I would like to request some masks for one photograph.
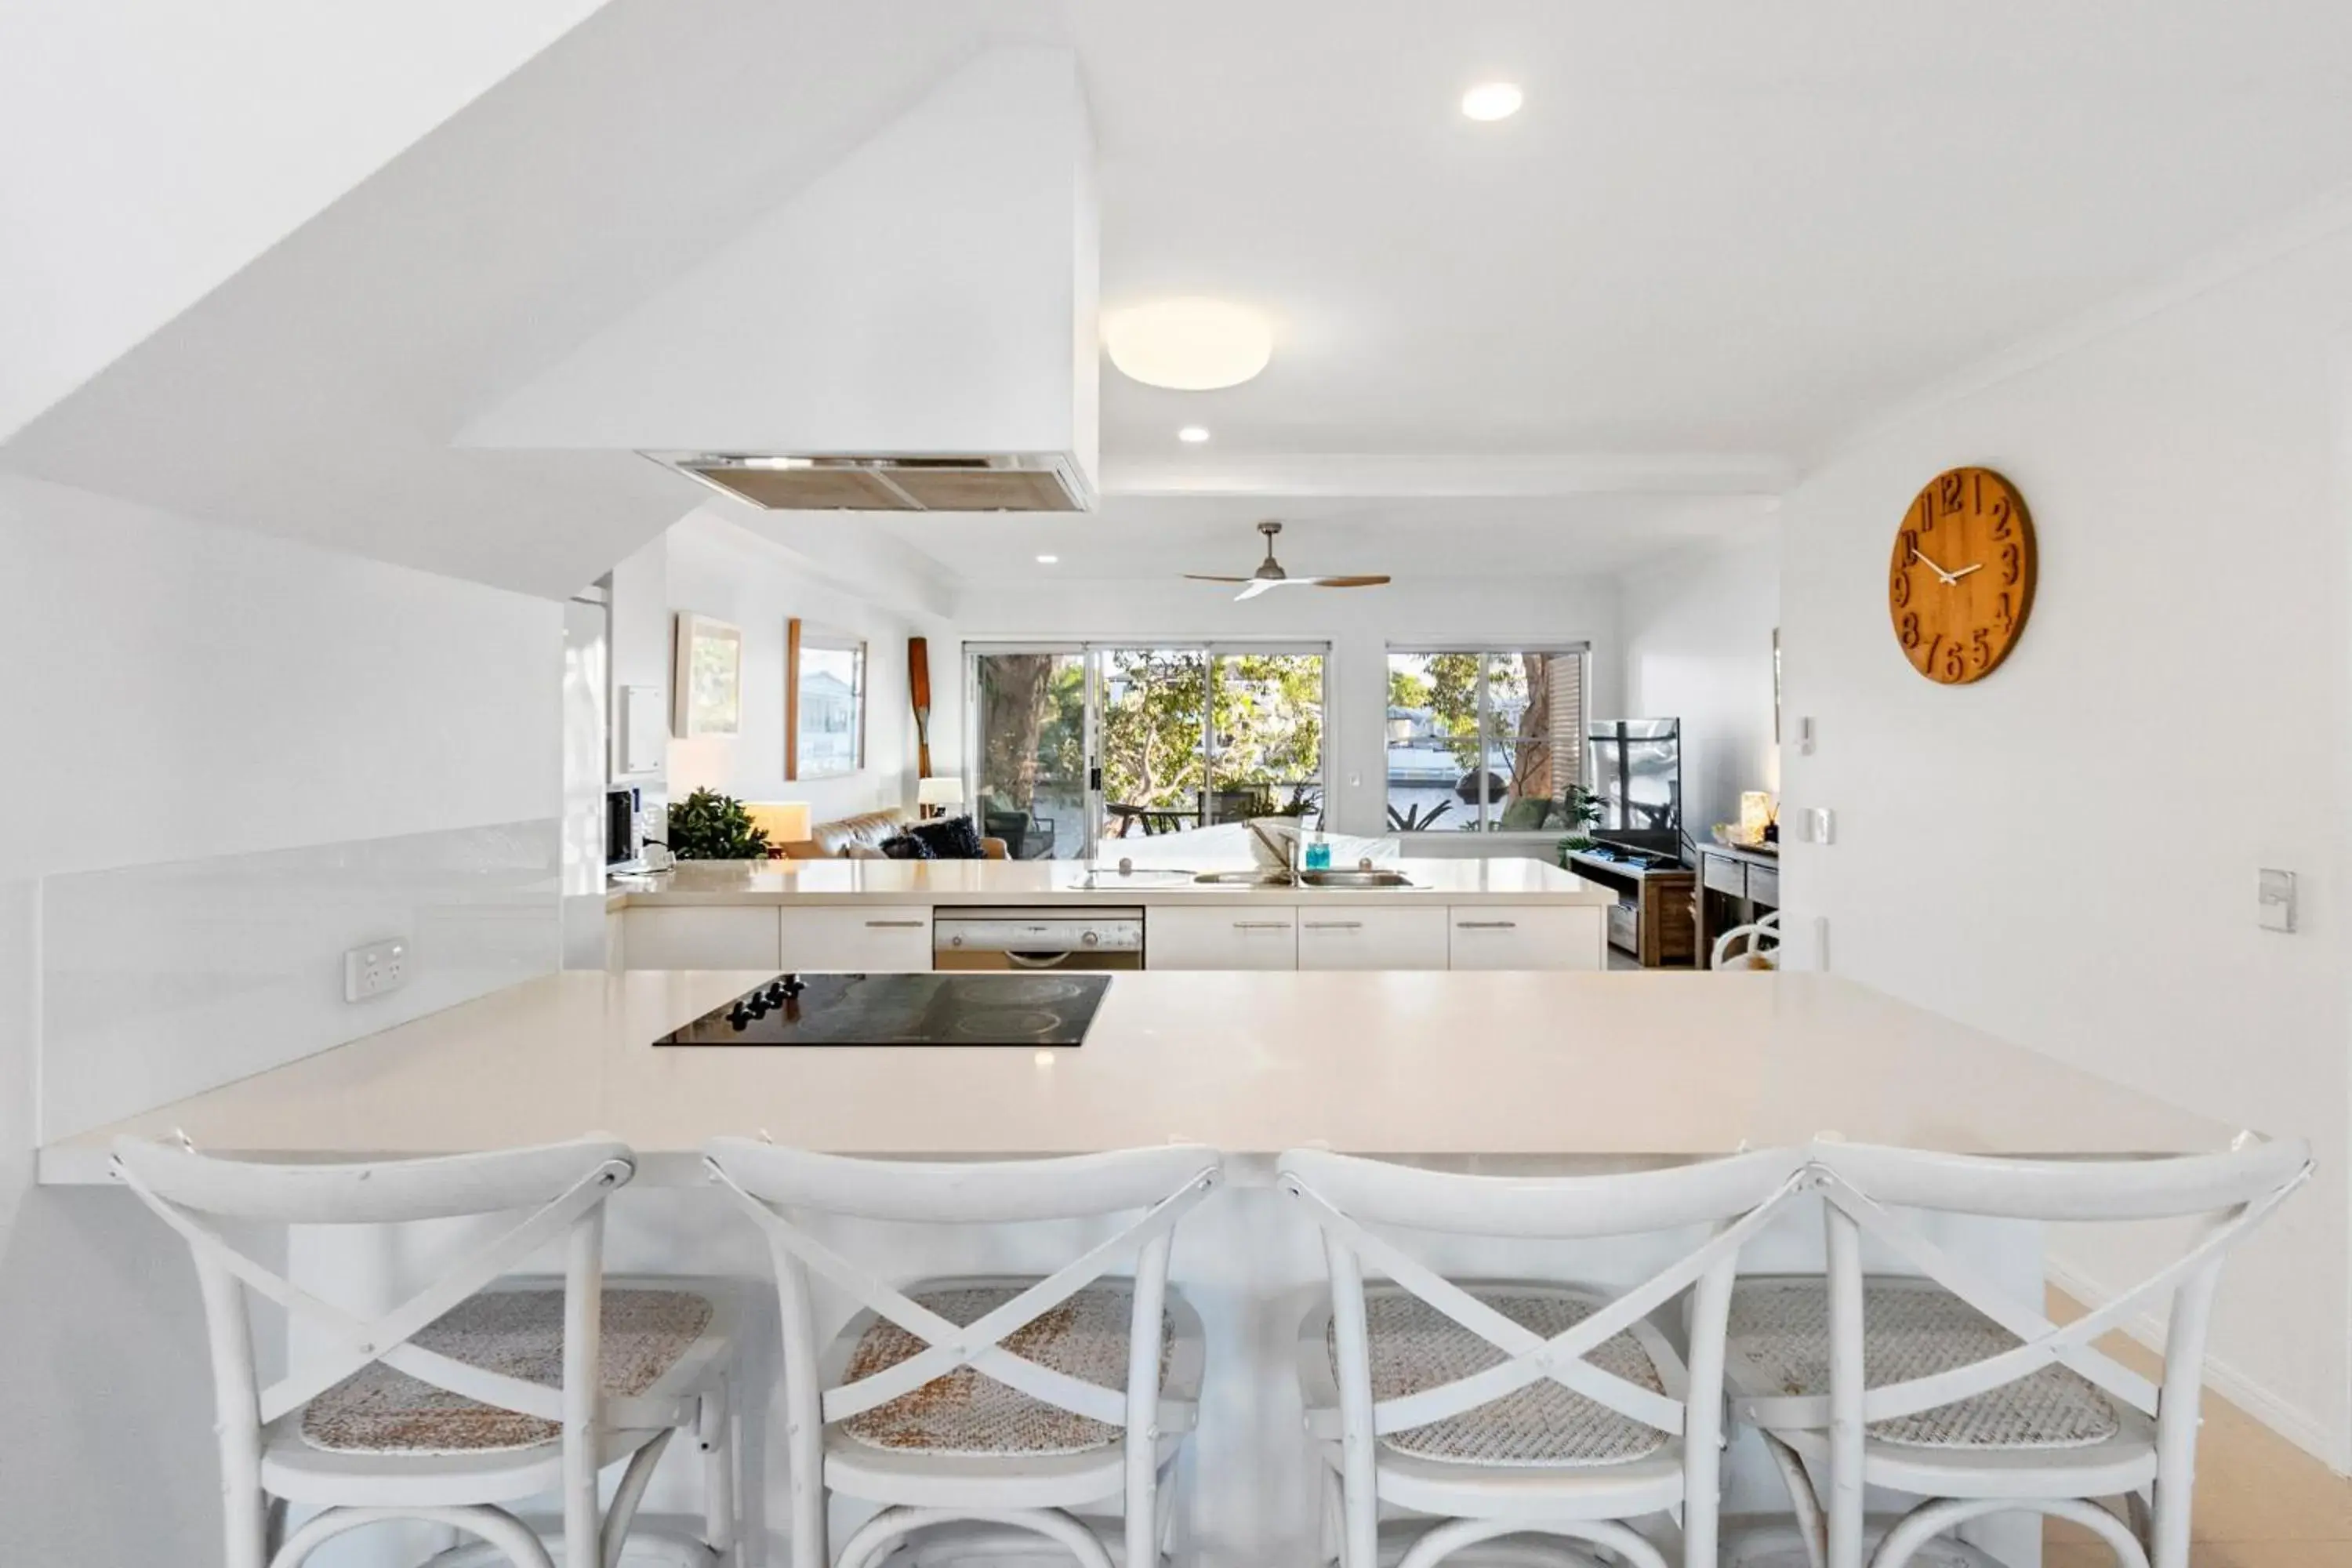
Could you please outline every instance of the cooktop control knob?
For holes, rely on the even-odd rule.
[[[776,983],[775,988],[785,999],[797,998],[806,990],[806,983],[796,973],[788,973]]]
[[[746,1029],[752,1016],[740,1003],[729,1009],[727,1020],[731,1028],[739,1032]]]

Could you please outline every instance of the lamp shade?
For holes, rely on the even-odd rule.
[[[1766,827],[1772,822],[1771,798],[1768,793],[1759,791],[1744,792],[1740,797],[1740,837],[1750,844],[1762,842]]]
[[[960,778],[934,776],[919,781],[918,802],[920,806],[948,808],[962,805],[964,798],[963,784]]]
[[[810,837],[812,826],[812,808],[807,803],[765,803],[745,802],[744,808],[752,824],[765,833],[772,845],[805,842]]]

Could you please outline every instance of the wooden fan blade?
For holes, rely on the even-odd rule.
[[[1338,588],[1384,585],[1391,582],[1391,576],[1384,574],[1368,574],[1364,575],[1328,575],[1293,580],[1315,586]]]
[[[1189,580],[1226,584],[1240,584],[1255,581],[1248,577],[1187,574],[1183,575]]]
[[[1286,584],[1290,579],[1276,578],[1254,578],[1245,580],[1245,584],[1235,597],[1235,602],[1247,601],[1273,589]]]

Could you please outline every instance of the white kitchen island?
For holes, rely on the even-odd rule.
[[[1211,1357],[1178,1560],[1224,1568],[1314,1561],[1317,1497],[1289,1365],[1298,1313],[1321,1285],[1321,1251],[1307,1222],[1264,1184],[1275,1152],[1303,1143],[1500,1170],[1704,1156],[1822,1136],[1983,1154],[2161,1153],[2222,1148],[2235,1131],[1830,976],[1801,973],[1129,973],[1117,976],[1084,1046],[1054,1051],[987,1047],[655,1048],[650,1042],[752,984],[767,973],[569,973],[543,978],[41,1150],[43,1183],[103,1184],[112,1135],[183,1133],[208,1152],[308,1159],[433,1154],[609,1132],[641,1151],[641,1175],[613,1207],[613,1267],[767,1277],[761,1238],[701,1184],[697,1151],[713,1134],[746,1133],[830,1151],[887,1156],[1044,1154],[1192,1139],[1236,1155],[1234,1183],[1189,1219],[1176,1244],[1175,1275],[1205,1320]],[[1467,1243],[1448,1251],[1450,1265],[1508,1275],[1631,1280],[1664,1259],[1637,1243],[1582,1249]],[[2029,1300],[2042,1283],[2041,1236],[2032,1226],[1955,1221],[1938,1228],[1941,1242]],[[1053,1267],[1074,1250],[1068,1226],[1049,1237],[1008,1231],[987,1258],[915,1235],[893,1243],[904,1269]],[[1819,1219],[1798,1204],[1748,1249],[1755,1269],[1818,1267]],[[782,1445],[750,1423],[746,1448],[765,1484],[745,1489],[756,1531],[782,1540]],[[1755,1514],[1786,1506],[1759,1453],[1740,1451],[1728,1470],[1727,1509]],[[2039,1528],[1998,1522],[1973,1536],[2018,1565],[2034,1560]],[[310,1278],[348,1296],[352,1264],[341,1256]],[[691,1480],[668,1503],[689,1506]]]

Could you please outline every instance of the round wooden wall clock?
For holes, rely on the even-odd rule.
[[[1981,468],[1958,468],[1939,475],[1919,492],[1898,527],[1889,570],[1888,603],[1895,635],[1906,657],[1919,674],[1945,685],[1975,682],[1997,668],[2017,642],[2031,607],[2037,575],[2033,529],[2020,495],[2000,474]]]

